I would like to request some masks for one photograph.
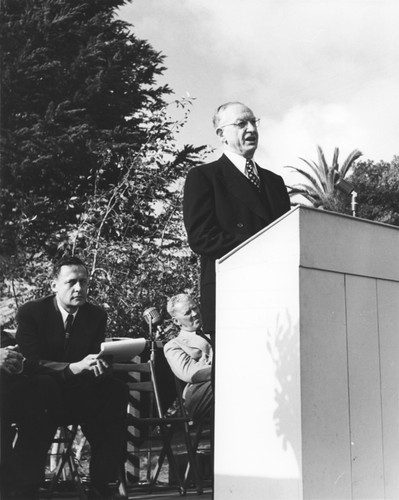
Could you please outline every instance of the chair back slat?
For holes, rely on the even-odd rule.
[[[153,393],[154,389],[152,381],[144,381],[142,382],[128,382],[127,384],[129,388],[130,391],[146,392]]]
[[[172,449],[172,438],[177,430],[183,430],[184,437],[190,464],[194,473],[194,481],[196,485],[198,494],[202,493],[202,484],[191,440],[188,417],[185,411],[181,393],[182,387],[178,387],[179,416],[169,416],[163,411],[153,358],[144,363],[113,363],[113,370],[130,374],[127,383],[130,392],[149,393],[149,397],[143,395],[143,401],[148,402],[149,410],[148,417],[146,414],[137,416],[129,413],[128,424],[138,428],[148,427],[150,434],[155,428],[159,429],[155,437],[163,442],[161,451],[155,468],[151,473],[147,472],[150,486],[153,486],[156,482],[165,458],[167,458],[170,468],[177,479],[180,495],[186,494],[187,482],[182,480],[177,462]]]
[[[150,373],[151,369],[150,368],[150,364],[149,362],[141,363],[135,363],[131,362],[129,363],[113,363],[113,369],[116,371],[130,372],[145,373]]]

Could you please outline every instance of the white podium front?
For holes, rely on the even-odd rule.
[[[216,319],[215,465],[214,500],[399,499],[399,228],[314,209],[297,207],[217,262]]]

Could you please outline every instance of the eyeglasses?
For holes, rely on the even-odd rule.
[[[260,120],[259,118],[255,118],[251,119],[245,120],[240,120],[236,122],[223,125],[218,128],[224,128],[228,126],[234,126],[240,129],[245,129],[250,123],[253,127],[257,128],[259,124]]]

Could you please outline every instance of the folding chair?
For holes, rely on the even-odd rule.
[[[62,476],[66,478],[66,466],[68,466],[72,482],[75,488],[76,495],[79,500],[87,500],[87,494],[80,475],[78,460],[73,449],[73,445],[79,428],[79,424],[73,424],[69,425],[60,425],[52,443],[59,446],[59,452],[56,453],[58,460],[47,491],[43,492],[43,496],[50,499],[56,496],[63,496],[63,493],[56,492],[58,486]],[[118,490],[121,498],[127,498],[126,482],[125,480],[124,465],[121,464],[118,481]]]
[[[209,452],[211,460],[213,462],[213,431],[211,413],[199,421],[189,419],[184,405],[183,396],[183,391],[185,383],[175,376],[175,381],[178,398],[183,411],[184,416],[189,420],[189,424],[187,427],[188,439],[190,439],[194,455],[194,460],[188,458],[183,480],[183,485],[186,491],[189,484],[191,471],[194,465],[196,470],[193,470],[194,480],[196,484],[198,494],[203,493],[203,479],[200,472],[201,468],[199,463],[200,449],[199,447],[205,432],[209,430],[210,437],[209,440],[210,447]],[[213,470],[213,463],[211,466]]]
[[[70,425],[60,425],[56,434],[53,440],[53,444],[59,445],[58,462],[56,467],[48,489],[45,494],[47,498],[53,498],[62,475],[66,472],[65,468],[68,466],[71,476],[72,481],[74,485],[79,499],[84,500],[87,498],[82,483],[79,473],[76,458],[73,449],[73,445],[78,429],[78,424],[72,424]]]
[[[134,376],[134,381],[128,381],[129,391],[136,391],[141,394],[149,394],[149,399],[150,415],[146,417],[129,415],[130,420],[129,424],[141,429],[147,429],[150,437],[158,427],[162,445],[155,468],[151,472],[148,478],[147,488],[151,491],[155,488],[162,467],[166,457],[168,460],[170,471],[177,480],[179,493],[182,495],[186,495],[186,489],[181,477],[178,466],[172,447],[172,439],[178,430],[183,430],[187,452],[189,459],[193,465],[193,471],[198,487],[198,491],[200,494],[200,481],[188,428],[189,421],[188,417],[181,412],[176,416],[166,416],[161,405],[161,400],[156,379],[154,367],[154,361],[151,359],[144,363],[113,363],[114,371],[124,372],[128,372],[130,377]]]

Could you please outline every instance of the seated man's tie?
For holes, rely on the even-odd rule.
[[[65,325],[65,333],[64,346],[64,350],[66,349],[69,342],[70,337],[73,323],[74,317],[72,314],[68,314]]]

